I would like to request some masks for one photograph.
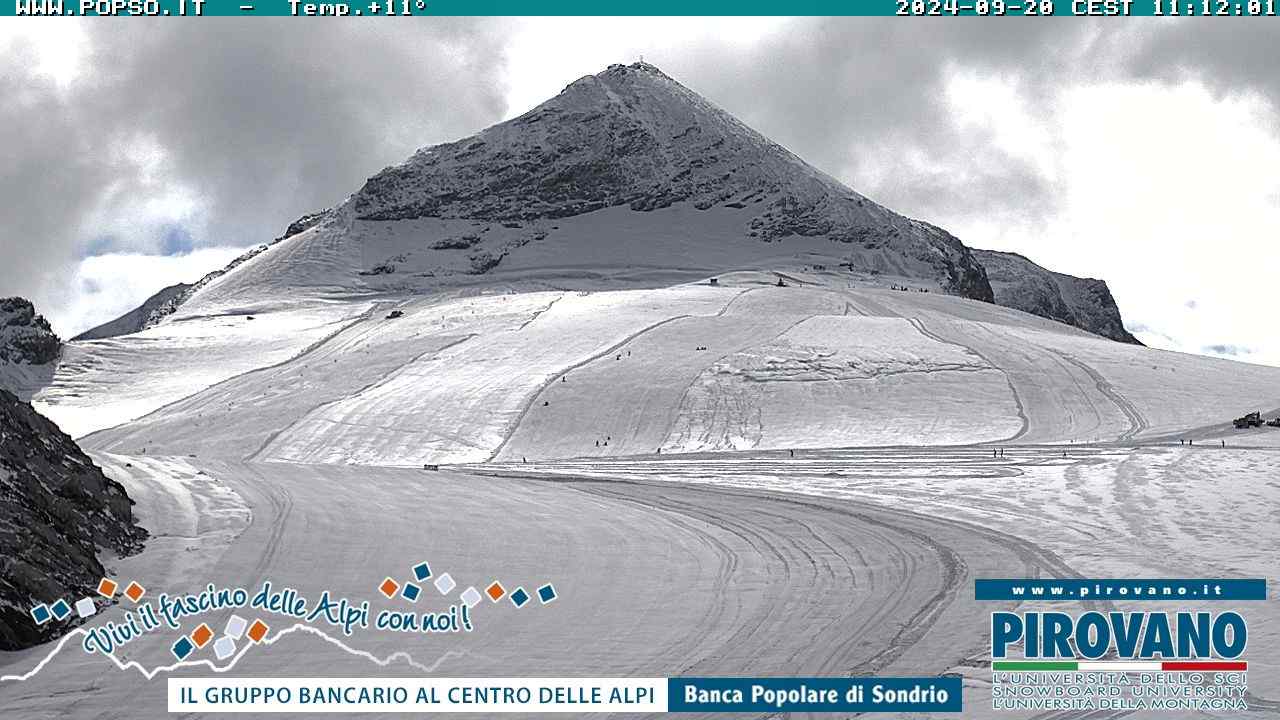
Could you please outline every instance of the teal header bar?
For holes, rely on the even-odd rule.
[[[302,0],[0,0],[0,16],[147,16],[172,17],[239,16],[352,17],[511,16],[827,16],[973,17],[1125,16],[1236,17],[1276,18],[1278,0],[792,0],[785,2],[762,0],[557,0],[347,0],[343,2],[309,2]]]

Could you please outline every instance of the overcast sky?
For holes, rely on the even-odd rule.
[[[1280,76],[1275,72],[1280,19],[1172,19],[997,21],[970,19],[418,19],[401,22],[212,18],[160,22],[0,19],[0,293],[30,296],[65,337],[118,315],[165,285],[195,279],[252,245],[271,239],[300,214],[337,204],[373,173],[425,145],[456,139],[528,109],[579,77],[641,56],[819,167],[895,210],[944,226],[971,246],[1016,251],[1054,270],[1108,280],[1130,330],[1151,345],[1280,365],[1276,293],[1280,264]]]

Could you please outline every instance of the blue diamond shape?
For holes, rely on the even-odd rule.
[[[521,607],[528,602],[530,598],[527,592],[521,587],[513,591],[510,598],[517,608]]]
[[[550,584],[545,584],[537,589],[539,598],[544,605],[554,600],[557,596],[554,587]]]
[[[62,599],[60,599],[52,606],[51,611],[55,617],[60,620],[65,619],[71,612],[71,607]]]
[[[405,584],[402,590],[402,597],[412,602],[416,602],[419,596],[421,591],[420,587],[411,583],[405,583]]]
[[[413,567],[414,577],[420,582],[429,579],[431,576],[431,572],[429,566],[425,561]]]
[[[47,606],[43,604],[38,604],[29,611],[37,625],[42,625],[48,622],[51,618],[51,614]]]
[[[185,636],[179,639],[171,648],[173,655],[180,661],[185,659],[194,650],[194,644]]]

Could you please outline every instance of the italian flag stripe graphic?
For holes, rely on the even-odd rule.
[[[1137,671],[1247,671],[1248,662],[1240,661],[1084,661],[1068,660],[1066,661],[992,661],[992,670],[1001,671],[1114,671],[1118,672]]]

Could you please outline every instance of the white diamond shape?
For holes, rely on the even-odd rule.
[[[96,612],[96,606],[92,598],[87,597],[78,601],[74,607],[80,618],[86,618],[95,614]]]
[[[217,659],[222,660],[234,654],[236,649],[235,640],[228,635],[218,639],[214,644],[214,652]]]
[[[473,608],[481,601],[481,593],[474,587],[468,587],[459,597],[466,607]]]
[[[236,640],[241,639],[247,627],[247,621],[243,618],[237,615],[232,615],[227,623],[224,634],[229,637]]]
[[[457,585],[449,573],[442,573],[435,581],[435,586],[441,594],[448,594]]]

